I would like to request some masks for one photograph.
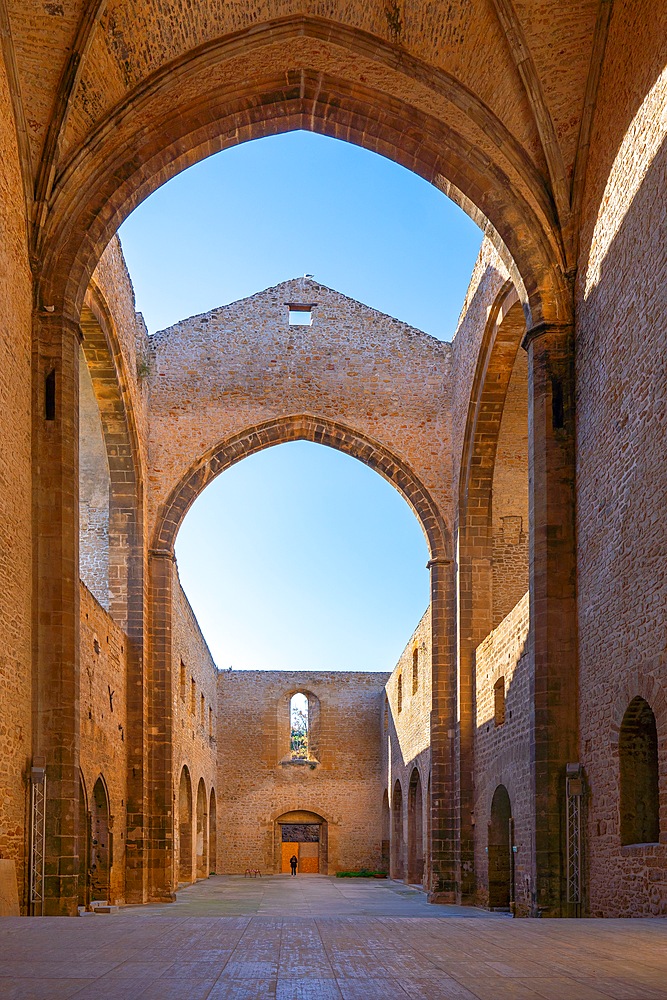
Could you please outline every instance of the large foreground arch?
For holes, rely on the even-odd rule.
[[[528,96],[530,128],[513,131],[478,91],[395,39],[391,41],[368,29],[295,13],[236,31],[229,24],[218,37],[166,57],[145,76],[129,72],[96,117],[91,101],[76,104],[80,81],[94,85],[81,67],[101,22],[101,6],[93,5],[83,18],[53,106],[58,109],[39,157],[31,242],[35,308],[33,346],[33,455],[36,472],[33,498],[34,574],[41,581],[33,606],[36,689],[47,691],[50,677],[58,676],[63,697],[77,701],[79,679],[77,561],[78,359],[82,309],[92,273],[108,240],[133,208],[170,177],[213,152],[259,136],[303,128],[350,141],[387,156],[419,174],[456,200],[487,232],[507,264],[534,332],[530,348],[535,370],[537,496],[553,495],[543,508],[570,510],[569,478],[572,408],[567,409],[567,434],[552,435],[548,418],[553,378],[568,389],[572,376],[572,235],[554,131],[517,34],[519,73],[518,105]],[[454,820],[456,732],[453,620],[455,612],[450,545],[431,549],[435,661],[449,666],[437,667],[433,712],[434,741],[433,818],[434,867],[454,853],[458,827]],[[64,733],[51,724],[56,715],[45,713],[39,749],[53,762],[52,796],[64,815],[73,815],[78,737],[67,720]],[[166,855],[151,863],[161,899],[170,866],[171,835],[157,824],[151,837]],[[140,679],[144,687],[164,685],[164,638],[152,623],[153,677]],[[76,876],[53,880],[54,912],[75,909]],[[78,870],[78,861],[70,856],[77,839],[64,829],[52,832],[53,855],[65,859],[63,870]],[[435,895],[457,892],[456,864],[449,858],[446,875],[434,877]],[[145,731],[172,724],[160,698]],[[159,606],[168,573],[152,572],[152,601]],[[583,177],[588,126],[582,123],[582,156],[576,160],[575,179]],[[547,481],[552,469],[565,468],[566,490]],[[558,557],[549,564],[549,589],[558,594]],[[46,386],[53,388],[54,419],[44,417]],[[137,793],[135,830],[148,796],[144,786]],[[145,808],[154,815],[167,801],[160,791]],[[143,835],[134,845],[138,867],[146,865]],[[544,639],[547,646],[562,627],[557,613]],[[170,549],[157,544],[151,561],[169,560]],[[553,839],[548,850],[555,859],[558,847]],[[522,95],[521,73],[529,74]],[[542,547],[548,543],[546,516]]]

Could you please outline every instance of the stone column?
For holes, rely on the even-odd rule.
[[[35,315],[33,333],[33,700],[35,716],[33,755],[44,760],[47,780],[44,905],[45,915],[75,915],[77,911],[79,852],[79,578],[78,443],[79,402],[78,383],[80,329],[77,322],[61,313],[44,311]]]
[[[568,916],[566,895],[565,764],[578,761],[578,688],[576,610],[574,352],[574,334],[572,325],[542,324],[529,330],[523,341],[529,360],[529,476],[531,532],[530,545],[530,622],[534,660],[534,722],[533,747],[535,810],[535,883],[537,908],[545,915]]]
[[[150,597],[150,620],[148,688],[149,694],[147,750],[148,754],[148,893],[150,901],[172,901],[174,897],[174,802],[172,742],[172,582],[174,563],[173,550],[153,550],[149,554]],[[193,814],[195,806],[193,791]]]
[[[457,901],[459,890],[458,863],[458,841],[459,837],[456,745],[457,741],[456,696],[455,615],[455,567],[452,559],[437,555],[428,564],[431,574],[432,652],[432,707],[430,724],[431,738],[431,871],[429,900],[433,902],[452,903]]]

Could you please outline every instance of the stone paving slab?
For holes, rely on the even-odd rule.
[[[331,914],[341,902],[315,882],[285,892],[285,915],[215,916],[223,884],[210,882],[179,894],[210,908],[214,915],[192,916],[184,906],[127,908],[120,913],[81,920],[57,918],[5,918],[0,920],[0,1000],[265,1000],[466,1000],[667,1000],[667,921],[661,919],[552,921],[514,920],[454,907],[429,907],[422,896],[399,897],[388,887],[367,886],[368,899],[393,911],[398,899],[405,915]],[[275,900],[285,884],[277,878],[273,887],[261,889]],[[357,894],[357,908],[367,907],[363,890]],[[294,915],[306,900],[312,914]]]

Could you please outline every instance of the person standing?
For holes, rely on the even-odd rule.
[[[298,859],[296,855],[292,855],[290,859],[291,875],[296,877],[296,872],[298,863]]]

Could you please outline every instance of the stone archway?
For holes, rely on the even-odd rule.
[[[56,669],[63,678],[62,722],[78,685],[78,593],[75,586],[77,517],[71,501],[77,497],[76,393],[80,320],[89,281],[104,247],[132,208],[170,177],[208,155],[237,142],[295,128],[306,128],[357,143],[391,157],[428,179],[478,221],[502,254],[533,322],[571,322],[572,304],[567,269],[571,230],[568,205],[563,199],[564,171],[539,87],[514,96],[534,113],[532,144],[544,154],[544,169],[476,89],[406,50],[397,59],[396,42],[377,34],[377,24],[347,25],[316,17],[284,16],[239,32],[226,21],[217,37],[172,55],[118,96],[102,103],[97,117],[89,100],[83,110],[77,102],[99,74],[89,62],[92,36],[101,28],[99,13],[90,11],[81,22],[54,107],[36,177],[37,206],[33,235],[37,309],[33,345],[35,401],[49,378],[56,379],[59,419],[45,429],[37,408],[34,415],[34,459],[41,472],[34,493],[34,537],[51,539],[36,551],[35,572],[42,582],[34,615],[38,704],[45,720],[52,714],[41,697]],[[149,898],[171,898],[172,830],[164,820],[171,787],[159,792],[153,816],[138,806],[130,827],[143,831],[137,839],[137,864],[150,870]],[[457,782],[450,776],[454,754],[447,733],[455,730],[456,678],[442,676],[434,694],[434,749],[433,800],[453,804]],[[56,857],[65,856],[66,842],[76,825],[75,784],[78,736],[64,720],[63,739],[49,731],[46,748],[59,800],[70,799],[71,831],[49,816],[50,838]],[[458,884],[454,872],[458,824],[451,813],[437,834],[447,859],[434,859],[442,869],[435,881],[435,893],[453,898]],[[451,549],[433,556],[434,619],[453,617]],[[133,742],[155,765],[153,786],[160,785],[166,767],[141,724]],[[133,789],[133,802],[149,802],[148,783],[135,758],[127,770],[143,787]],[[434,658],[453,661],[452,641],[443,625],[433,646]],[[57,886],[64,910],[74,909],[76,885],[73,878]],[[154,834],[151,859],[142,857],[149,827]],[[150,586],[162,586],[170,573],[156,569]],[[55,509],[50,498],[62,497]],[[73,581],[63,592],[61,581]]]
[[[290,858],[296,855],[298,863],[297,872],[301,874],[328,874],[329,857],[328,852],[328,824],[326,819],[318,813],[306,810],[297,810],[281,814],[274,822],[274,872],[285,874],[290,873]]]
[[[403,826],[404,822],[403,809],[403,796],[400,781],[395,782],[392,798],[391,817],[391,877],[402,881],[405,871],[403,842],[404,844]]]
[[[181,771],[178,798],[178,842],[177,865],[177,883],[189,883],[193,881],[193,816],[192,785],[188,768],[184,765]]]
[[[337,449],[362,461],[393,485],[410,505],[420,522],[429,546],[432,620],[433,703],[436,714],[448,721],[434,730],[432,737],[433,779],[443,791],[442,799],[447,805],[438,815],[438,849],[432,852],[433,886],[447,886],[448,898],[454,900],[457,823],[454,796],[444,791],[454,788],[453,761],[447,732],[455,727],[456,695],[455,663],[452,651],[454,639],[454,571],[449,530],[430,493],[407,463],[390,452],[386,446],[354,429],[323,417],[300,414],[276,419],[253,427],[222,442],[195,462],[159,509],[149,561],[153,602],[151,606],[151,650],[156,666],[154,677],[163,679],[150,692],[156,706],[155,717],[166,730],[159,736],[160,752],[167,754],[171,745],[167,707],[171,697],[170,657],[171,643],[171,585],[174,560],[173,547],[180,524],[195,499],[214,478],[243,458],[274,445],[299,440],[306,440]],[[156,825],[165,824],[166,809],[155,816]],[[163,791],[165,804],[172,793],[166,785]],[[171,773],[165,761],[164,775]]]
[[[109,798],[105,782],[100,775],[94,785],[91,806],[91,834],[90,863],[91,899],[112,902],[109,898],[110,886],[110,874],[112,859]]]
[[[505,785],[499,785],[493,794],[488,834],[488,863],[489,909],[509,910],[513,900],[512,815],[510,799]]]
[[[217,807],[215,791],[212,787],[209,802],[209,824],[208,847],[208,860],[209,874],[217,874]]]
[[[408,832],[407,855],[407,881],[411,884],[421,884],[424,876],[424,843],[423,820],[423,803],[422,784],[418,769],[414,768],[410,777],[408,792]]]
[[[195,869],[196,879],[208,878],[208,833],[207,798],[203,778],[201,778],[198,785],[196,805],[196,831],[195,854]]]

